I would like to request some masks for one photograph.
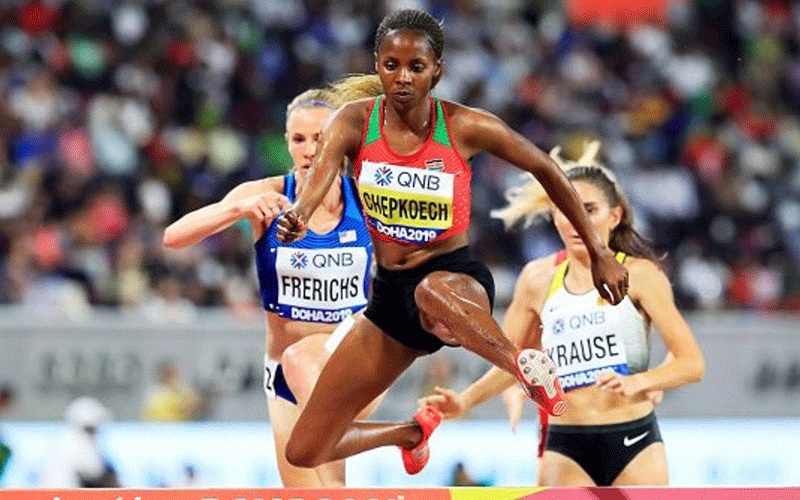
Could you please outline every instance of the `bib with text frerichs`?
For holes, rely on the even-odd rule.
[[[276,270],[278,290],[278,304],[284,315],[291,319],[320,322],[339,322],[367,304],[364,285],[367,269],[368,256],[365,247],[345,247],[334,249],[307,249],[278,247],[276,259]]]

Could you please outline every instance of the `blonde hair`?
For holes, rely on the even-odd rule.
[[[353,74],[331,84],[330,87],[333,93],[337,95],[341,103],[340,105],[357,100],[367,98],[377,97],[383,94],[383,88],[378,75]]]
[[[572,182],[579,181],[588,182],[599,189],[611,207],[620,207],[622,211],[620,222],[610,232],[608,246],[612,250],[658,263],[659,258],[648,242],[633,227],[633,214],[629,202],[620,188],[613,173],[596,160],[600,147],[600,141],[593,141],[587,144],[581,158],[574,162],[562,159],[560,155],[560,148],[555,146],[549,155],[565,173],[566,177]],[[544,189],[529,173],[529,182],[511,189],[505,194],[510,204],[503,209],[492,212],[492,216],[503,220],[507,229],[521,219],[525,219],[525,227],[529,226],[536,217],[549,214],[552,204]]]
[[[491,216],[502,220],[507,230],[523,219],[523,227],[528,228],[537,217],[548,218],[550,213],[552,202],[541,184],[536,180],[532,174],[525,172],[522,176],[522,183],[507,190],[505,194],[508,205],[503,208],[490,211]],[[565,172],[579,166],[586,166],[600,168],[609,175],[611,180],[615,182],[613,174],[597,162],[597,157],[600,147],[600,141],[592,141],[587,144],[581,157],[576,161],[567,160],[561,157],[561,146],[556,146],[550,151],[549,155],[558,166]]]
[[[305,91],[298,95],[288,104],[286,113],[287,119],[291,113],[297,109],[315,107],[322,107],[334,110],[341,106],[342,102],[338,95],[329,89],[319,88],[317,89],[310,89]]]
[[[348,102],[371,97],[376,97],[383,94],[382,85],[377,75],[370,75],[354,74],[346,77],[331,84],[326,88],[309,89],[298,95],[291,101],[287,107],[286,115],[287,121],[291,113],[296,110],[317,107],[323,107],[334,111]],[[342,169],[347,168],[343,164]]]
[[[353,74],[331,84],[326,88],[316,88],[307,90],[297,96],[288,104],[286,113],[287,119],[294,110],[302,108],[322,107],[334,110],[349,102],[365,98],[376,97],[383,94],[382,85],[377,75]]]

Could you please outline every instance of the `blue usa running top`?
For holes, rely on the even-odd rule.
[[[344,210],[339,224],[330,233],[318,234],[310,230],[303,239],[287,245],[280,243],[276,236],[277,219],[272,222],[269,229],[255,244],[255,255],[263,305],[266,310],[290,319],[322,323],[337,323],[366,306],[368,299],[373,245],[363,217],[353,180],[342,175],[342,187],[344,202]],[[293,203],[296,182],[293,174],[287,174],[284,178],[284,195]]]

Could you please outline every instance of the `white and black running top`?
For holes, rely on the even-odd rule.
[[[564,259],[559,265],[552,280],[549,292],[541,312],[543,328],[542,345],[557,367],[560,382],[565,391],[596,383],[598,373],[609,370],[625,375],[646,371],[649,363],[649,326],[647,321],[628,296],[615,307],[604,300],[595,288],[583,294],[575,294],[566,289],[564,281],[570,262]],[[616,255],[619,262],[623,262],[626,256],[621,252]]]

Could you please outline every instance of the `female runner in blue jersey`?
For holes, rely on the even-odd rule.
[[[236,187],[220,201],[187,214],[164,230],[164,245],[171,248],[181,248],[195,243],[244,219],[250,223],[255,241],[255,254],[262,299],[267,321],[264,385],[268,398],[268,410],[275,440],[277,460],[282,481],[285,487],[312,488],[345,486],[344,460],[310,469],[294,467],[285,460],[285,448],[289,435],[326,359],[353,322],[352,316],[366,306],[371,276],[372,244],[365,225],[352,179],[339,174],[309,219],[309,237],[292,245],[278,245],[274,218],[294,201],[308,174],[323,125],[341,101],[351,98],[329,90],[310,90],[294,98],[287,108],[286,138],[294,169],[290,174],[246,182]],[[362,97],[376,94],[379,90],[372,79],[352,77],[346,85],[349,96]],[[362,414],[369,415],[378,403],[378,397]]]
[[[594,226],[628,268],[631,284],[628,295],[617,307],[609,307],[592,287],[587,249],[561,211],[554,209],[540,185],[532,181],[509,191],[510,206],[495,213],[509,226],[521,219],[528,221],[549,211],[566,250],[528,263],[517,281],[514,297],[504,319],[504,330],[517,342],[543,347],[555,362],[570,411],[559,417],[541,415],[543,425],[538,480],[541,486],[603,486],[666,485],[668,480],[665,451],[653,410],[664,390],[699,381],[704,371],[704,358],[690,329],[675,306],[667,276],[659,269],[655,254],[633,228],[631,209],[610,172],[594,161],[600,145],[594,141],[577,162],[563,162],[555,150],[551,156],[562,164],[585,206]],[[494,368],[458,395],[450,389],[436,388],[438,394],[421,399],[420,405],[435,405],[448,418],[455,418],[513,385],[515,379]],[[665,362],[649,370],[649,332],[651,324],[657,327],[669,352]],[[507,398],[514,427],[521,408],[518,391]]]
[[[358,100],[339,109],[325,127],[321,146],[305,188],[289,210],[278,219],[280,239],[287,243],[302,240],[315,209],[323,200],[346,156],[352,161],[367,222],[374,241],[378,267],[368,308],[326,363],[287,444],[287,459],[297,466],[312,467],[381,446],[400,445],[406,471],[413,474],[423,469],[429,457],[428,438],[442,418],[434,409],[419,411],[409,423],[353,422],[363,408],[390,385],[415,359],[447,345],[461,345],[511,373],[517,373],[527,392],[554,415],[564,411],[552,363],[540,351],[519,351],[492,318],[493,280],[486,266],[469,258],[468,247],[470,158],[485,150],[537,176],[587,245],[595,285],[606,300],[619,304],[627,290],[627,273],[592,227],[574,190],[560,170],[548,156],[491,114],[434,98],[430,92],[442,74],[443,31],[431,15],[411,9],[388,14],[379,26],[375,43],[375,68],[383,86],[384,98]]]

